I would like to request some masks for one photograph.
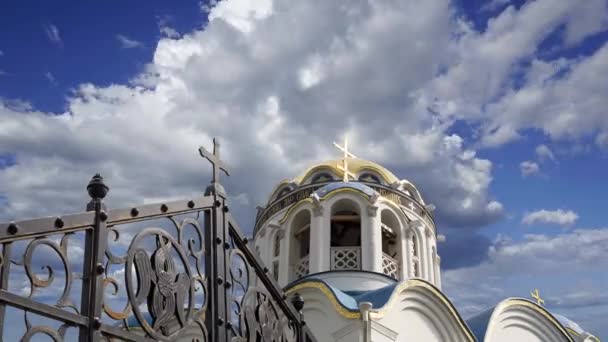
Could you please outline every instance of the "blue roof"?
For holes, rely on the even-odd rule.
[[[330,289],[340,304],[350,311],[359,312],[359,304],[363,302],[368,302],[372,303],[373,308],[381,308],[387,303],[395,289],[400,284],[396,282],[374,290],[366,291],[343,291],[330,285],[326,282],[320,279],[316,278],[307,277],[298,282],[291,284],[290,287],[302,282],[314,281],[317,282],[322,283]]]

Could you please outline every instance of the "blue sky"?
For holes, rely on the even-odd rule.
[[[113,207],[187,196],[201,192],[208,177],[207,165],[195,155],[196,148],[218,135],[234,174],[226,183],[242,226],[251,226],[255,209],[279,180],[293,177],[315,160],[336,157],[330,143],[347,133],[358,156],[377,161],[418,185],[427,200],[437,205],[438,230],[448,238],[440,248],[446,291],[466,317],[509,296],[526,296],[533,287],[541,287],[551,308],[580,322],[583,327],[606,337],[605,318],[608,313],[607,283],[608,227],[605,212],[608,160],[608,120],[605,79],[608,75],[608,8],[605,0],[591,0],[579,5],[568,1],[432,0],[423,3],[386,1],[371,5],[359,1],[347,8],[329,0],[297,4],[281,0],[225,0],[214,6],[185,1],[77,2],[4,1],[0,5],[0,193],[0,221],[82,210],[86,197],[82,188],[94,172],[102,172],[110,182]],[[511,263],[524,263],[520,270]]]

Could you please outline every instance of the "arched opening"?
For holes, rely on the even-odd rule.
[[[301,278],[309,274],[310,235],[311,215],[310,210],[302,210],[295,215],[291,224],[290,263],[291,267],[290,278],[293,280]]]
[[[280,262],[281,250],[281,240],[283,239],[284,233],[282,230],[278,230],[274,235],[273,241],[272,252],[272,275],[277,282],[279,279]]]
[[[400,253],[401,249],[400,238],[400,224],[398,219],[394,213],[390,210],[386,209],[381,212],[382,245],[382,261],[383,273],[396,279],[400,279],[400,267],[402,258]]]
[[[331,215],[331,232],[330,236],[331,256],[331,270],[356,270],[361,269],[361,217],[359,208],[357,204],[351,200],[343,199],[338,201],[332,206]]]

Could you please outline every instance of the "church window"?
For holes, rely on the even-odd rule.
[[[331,222],[330,243],[331,249],[330,254],[330,266],[332,270],[356,270],[361,269],[361,220],[359,208],[357,204],[350,200],[344,199],[335,203],[332,208]]]
[[[402,258],[400,254],[401,246],[400,238],[399,238],[401,229],[399,221],[396,215],[390,209],[384,209],[381,213],[382,254],[382,261],[383,273],[396,279],[399,279],[400,275],[400,267]]]
[[[279,261],[274,261],[273,264],[273,276],[276,282],[277,280],[278,282],[279,268]]]
[[[331,181],[333,180],[333,177],[328,173],[324,172],[316,175],[312,178],[311,183],[321,183]]]
[[[282,197],[286,195],[291,192],[291,189],[288,187],[286,187],[282,189],[277,196],[277,199]]]
[[[418,249],[416,237],[415,235],[412,235],[411,242],[412,240],[412,245],[413,255],[414,257],[418,257],[419,254]]]
[[[377,175],[370,173],[365,173],[361,174],[358,180],[362,182],[376,183],[380,184],[381,183],[380,179]]]
[[[295,280],[303,277],[309,274],[310,235],[311,219],[311,211],[306,209],[299,212],[295,215],[291,224],[290,249],[289,251],[290,279]]]
[[[280,245],[281,241],[281,237],[280,232],[277,232],[275,235],[274,244],[273,255],[274,257],[278,257],[280,254],[280,249],[281,249]]]

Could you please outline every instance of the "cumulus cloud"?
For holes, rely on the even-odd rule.
[[[492,179],[492,161],[478,157],[460,136],[446,133],[450,125],[435,117],[413,94],[436,75],[440,65],[446,63],[453,24],[449,2],[442,0],[428,1],[414,5],[400,2],[375,3],[359,2],[348,8],[332,1],[293,2],[279,1],[250,4],[231,0],[219,3],[211,9],[209,24],[203,30],[191,32],[178,39],[161,39],[145,72],[134,77],[133,85],[100,86],[82,84],[68,101],[66,113],[42,113],[34,110],[18,111],[4,105],[0,109],[3,118],[0,139],[3,153],[16,153],[16,164],[0,171],[1,191],[8,199],[0,210],[1,216],[9,219],[81,209],[86,201],[86,192],[77,192],[97,170],[106,177],[111,188],[109,200],[113,207],[152,199],[201,193],[209,176],[208,167],[196,154],[197,147],[217,135],[222,141],[222,154],[234,171],[226,186],[236,197],[236,206],[242,207],[241,219],[251,222],[254,216],[254,205],[263,203],[275,183],[282,179],[294,177],[314,161],[336,157],[331,143],[345,132],[354,137],[352,144],[357,155],[386,165],[398,174],[415,182],[426,197],[438,207],[436,216],[447,225],[477,227],[500,218],[503,206],[487,192]],[[32,135],[19,134],[25,129],[30,130]],[[293,26],[293,17],[301,23]]]
[[[44,31],[46,35],[50,42],[58,46],[62,46],[63,42],[60,35],[59,30],[55,25],[51,24],[44,26]]]
[[[499,237],[488,249],[489,259],[476,266],[445,271],[442,276],[443,288],[464,317],[474,315],[494,306],[501,300],[508,297],[528,297],[531,290],[540,286],[546,306],[550,311],[562,314],[578,322],[584,328],[601,336],[605,328],[602,324],[608,311],[608,302],[600,290],[608,279],[605,275],[596,272],[608,267],[608,229],[579,229],[552,237],[544,235],[526,235],[522,241],[515,241],[508,237]],[[595,307],[593,311],[589,309],[591,305]]]
[[[120,43],[122,48],[125,49],[139,48],[144,47],[143,43],[139,41],[130,38],[126,36],[121,34],[116,34],[116,38],[119,42]]]
[[[509,6],[488,21],[486,30],[480,33],[466,20],[460,20],[460,28],[453,51],[453,58],[442,74],[431,82],[422,93],[421,99],[447,119],[478,122],[480,141],[484,146],[498,146],[519,138],[523,130],[532,128],[541,130],[554,140],[593,136],[608,131],[608,118],[605,114],[606,102],[606,84],[598,81],[608,74],[608,48],[604,45],[586,58],[565,59],[560,57],[546,60],[538,57],[540,44],[554,33],[561,39],[555,47],[556,51],[563,47],[578,44],[591,35],[606,30],[608,9],[604,0],[587,1],[584,6],[565,0],[541,0],[524,3],[519,9]],[[523,84],[514,82],[515,74],[523,75]]]
[[[530,161],[524,161],[520,163],[520,168],[521,174],[525,177],[538,174],[540,172],[540,168],[538,164],[536,162]]]
[[[566,211],[561,209],[555,210],[548,210],[542,209],[534,212],[526,213],[522,219],[522,223],[528,225],[532,225],[538,223],[546,224],[571,225],[575,223],[579,218],[578,214],[571,210]]]
[[[169,26],[170,22],[172,21],[172,17],[170,16],[164,15],[166,16],[162,16],[158,17],[158,26],[162,37],[171,38],[175,39],[180,37],[181,36],[179,32],[173,28]]]
[[[538,145],[535,149],[535,152],[536,156],[540,162],[543,162],[547,160],[556,161],[555,157],[552,151],[547,145],[541,144],[542,145]]]

